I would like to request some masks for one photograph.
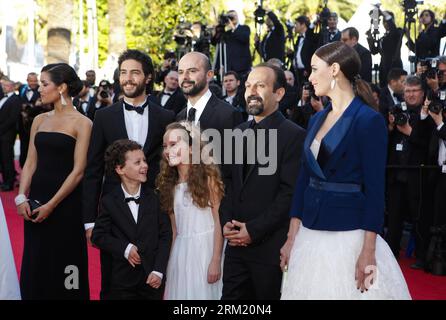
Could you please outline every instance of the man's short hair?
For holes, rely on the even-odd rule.
[[[228,71],[224,74],[223,78],[227,76],[233,75],[237,81],[240,81],[240,77],[237,72],[230,70],[232,71]]]
[[[415,75],[410,75],[406,77],[404,84],[406,86],[418,86],[422,87],[423,86],[423,82],[422,82],[421,78]]]
[[[407,76],[408,73],[404,70],[400,68],[392,68],[388,73],[387,78],[387,82],[389,83],[393,80],[397,81],[398,80],[402,77],[400,76]]]
[[[150,74],[154,74],[154,70],[152,60],[147,54],[141,51],[132,49],[127,49],[129,50],[124,51],[119,57],[118,61],[119,69],[124,61],[129,60],[135,60],[141,63],[144,74],[146,77]]]
[[[359,40],[359,33],[357,29],[353,27],[347,27],[341,32],[344,33],[348,33],[348,37],[351,39],[352,38],[357,38],[355,39]]]
[[[438,63],[445,64],[446,64],[446,55],[442,55],[444,56],[440,56],[438,59]]]
[[[305,24],[308,28],[310,25],[310,20],[307,16],[303,15],[296,17],[296,22],[299,22],[301,24]]]
[[[87,70],[85,73],[85,74],[90,73],[95,73],[96,74],[94,70]]]
[[[38,76],[36,72],[32,72],[28,73],[27,77],[34,76],[38,77],[36,76]]]
[[[272,69],[275,75],[275,79],[273,87],[274,93],[277,89],[282,88],[286,88],[286,83],[287,85],[285,74],[283,70],[275,65],[267,63],[261,63],[254,67],[255,68],[264,67]]]

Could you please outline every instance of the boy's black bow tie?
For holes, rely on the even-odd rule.
[[[133,201],[137,204],[139,204],[140,200],[140,197],[134,198],[136,197],[127,197],[129,198],[125,198],[125,202],[127,203],[131,201]]]

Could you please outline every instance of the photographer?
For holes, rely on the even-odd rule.
[[[446,56],[440,56],[436,62],[436,67],[429,69],[425,70],[425,77],[427,86],[435,93],[439,92],[441,90],[446,90]],[[432,60],[430,63],[432,64]]]
[[[382,55],[379,67],[379,83],[380,87],[385,87],[387,84],[387,75],[392,68],[403,68],[401,57],[401,45],[404,32],[401,28],[397,28],[395,23],[394,14],[389,11],[383,11],[379,10],[379,15],[383,16],[383,20],[382,23],[386,31],[384,35],[376,43],[374,40],[371,29],[366,33],[370,51],[373,55],[378,54]]]
[[[417,261],[413,268],[422,268],[424,264],[427,241],[427,236],[424,231],[424,219],[426,214],[422,208],[422,195],[420,191],[425,189],[426,177],[420,174],[419,166],[426,164],[430,136],[432,131],[433,123],[427,112],[427,108],[423,106],[425,94],[423,88],[421,79],[416,76],[407,76],[404,87],[404,98],[405,104],[401,103],[391,109],[388,116],[389,124],[388,165],[399,167],[389,169],[387,179],[387,206],[388,218],[386,239],[395,256],[399,257],[401,239],[404,219],[408,218],[412,221],[415,238],[415,252]],[[405,168],[405,166],[413,166],[413,168]]]
[[[215,69],[219,70],[224,67],[228,71],[232,70],[238,73],[243,78],[250,71],[252,63],[250,49],[250,29],[248,26],[239,24],[238,16],[235,10],[231,10],[226,14],[220,15],[218,24],[215,28],[211,41],[212,45],[216,45],[221,43],[226,45],[226,58],[218,50]],[[226,66],[220,64],[220,55],[222,55],[222,60],[226,62]]]
[[[88,109],[87,115],[93,122],[95,115],[95,114],[98,110],[109,106],[112,105],[113,95],[112,85],[111,85],[109,81],[105,80],[102,80],[99,84],[96,96],[93,98],[91,102],[92,106]]]
[[[337,29],[338,20],[338,16],[336,12],[329,12],[328,8],[324,8],[322,12],[317,16],[317,20],[313,23],[320,26],[320,30],[317,35],[318,39],[318,43],[317,48],[329,43],[337,41],[341,41],[341,31]]]
[[[422,59],[431,58],[435,57],[439,55],[440,44],[441,38],[446,35],[446,14],[445,14],[441,23],[438,28],[434,25],[436,24],[435,13],[432,11],[427,9],[422,11],[419,17],[419,23],[424,27],[420,31],[418,37],[414,43],[410,37],[410,33],[406,29],[406,36],[408,39],[407,45],[411,51],[415,53],[418,59]]]
[[[206,28],[207,27],[200,22],[198,21],[193,23],[191,27],[192,45],[192,50],[196,52],[200,52],[204,54],[208,57],[210,57],[210,46],[211,36],[206,29]]]
[[[309,120],[315,113],[320,111],[324,109],[324,105],[322,99],[316,96],[315,94],[313,85],[309,82],[306,82],[302,87],[302,91],[301,98],[296,106],[289,109],[289,119],[305,129],[308,127]]]
[[[280,59],[284,63],[285,53],[285,33],[284,28],[282,24],[277,17],[272,11],[268,10],[266,14],[266,18],[265,22],[267,27],[267,33],[261,42],[257,34],[255,37],[255,45],[256,49],[259,53],[263,60],[263,61],[267,61],[272,58]]]
[[[163,63],[161,67],[156,73],[156,83],[161,84],[162,84],[167,74],[171,71],[177,71],[178,67],[178,63],[176,59],[176,55],[175,52],[171,51],[166,51],[163,58]]]

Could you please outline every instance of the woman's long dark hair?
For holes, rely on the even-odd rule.
[[[373,97],[372,91],[368,83],[360,78],[359,73],[361,69],[361,61],[357,52],[352,48],[340,41],[336,41],[325,45],[316,50],[315,55],[326,62],[329,66],[336,62],[340,65],[340,69],[345,76],[352,84],[355,95],[359,97],[367,104],[375,110],[379,110]]]

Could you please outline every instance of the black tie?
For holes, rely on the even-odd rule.
[[[255,165],[251,163],[248,163],[248,150],[249,146],[248,142],[248,137],[244,135],[243,140],[244,143],[243,148],[243,179],[245,180],[248,173],[250,169],[250,168]],[[254,119],[252,119],[248,129],[254,130],[255,135],[258,128],[258,125]],[[255,141],[249,141],[250,142],[255,144]]]
[[[133,201],[137,204],[139,204],[140,200],[140,197],[135,198],[133,197],[127,197],[129,198],[125,198],[125,202],[127,203],[131,201]]]
[[[196,109],[194,108],[190,108],[190,110],[188,112],[187,117],[187,121],[194,122],[195,120]]]
[[[172,93],[164,92],[163,91],[163,95],[172,96]]]
[[[141,115],[144,113],[144,108],[147,107],[148,103],[147,101],[141,106],[136,107],[127,103],[124,100],[124,106],[126,110],[130,111],[134,111]]]
[[[401,95],[396,93],[393,93],[393,96],[398,100],[396,101],[401,102],[403,99]]]

